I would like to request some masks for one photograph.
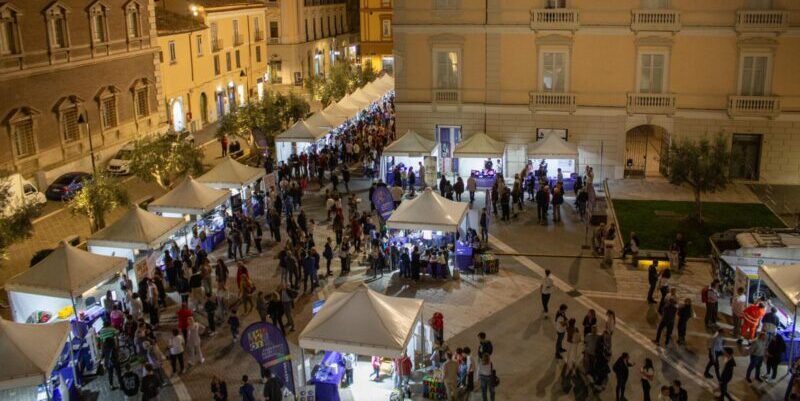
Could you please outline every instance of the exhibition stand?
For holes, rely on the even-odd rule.
[[[431,347],[426,343],[422,314],[423,300],[387,296],[369,289],[365,284],[350,292],[338,291],[329,296],[321,308],[299,336],[299,342],[303,356],[303,383],[308,376],[315,387],[315,401],[339,401],[339,387],[344,374],[343,354],[350,354],[394,359],[402,357],[404,353],[416,361],[424,361],[426,351]],[[309,377],[304,350],[326,351],[318,364],[312,369],[314,374]],[[355,399],[372,399],[366,386],[378,384],[365,384],[356,377],[357,385],[368,391],[353,391]]]
[[[800,263],[791,265],[761,265],[758,270],[758,276],[765,286],[769,288],[775,296],[777,302],[771,302],[781,316],[781,326],[777,333],[782,336],[787,346],[787,351],[784,355],[784,361],[788,362],[788,366],[793,366],[794,358],[800,355],[800,338],[796,335],[797,329],[797,314],[800,303]]]
[[[0,399],[56,400],[79,400],[78,390],[69,350],[67,346],[70,333],[70,325],[66,321],[49,324],[23,324],[0,319],[0,354],[3,362],[0,366]]]
[[[563,179],[564,189],[568,191],[573,189],[578,172],[576,164],[578,159],[578,149],[576,144],[569,143],[561,138],[558,134],[550,133],[540,140],[529,145],[527,152],[529,160],[529,165],[534,175],[540,178],[545,177],[549,185],[553,186],[556,182],[558,169],[560,168],[562,173]]]
[[[292,154],[308,153],[312,147],[322,140],[329,130],[308,124],[305,120],[298,121],[288,129],[275,137],[276,152],[278,162],[282,162],[287,161]]]
[[[488,188],[492,187],[497,177],[502,174],[501,167],[505,149],[505,143],[494,139],[483,133],[476,133],[457,145],[453,152],[453,157],[458,159],[458,173],[466,183],[468,177],[473,176],[479,188]]]
[[[256,193],[265,188],[257,188],[253,185],[265,176],[265,169],[245,165],[230,157],[225,157],[222,162],[197,179],[197,181],[215,189],[226,189],[230,191],[230,204],[232,210],[240,210],[247,216],[259,216],[264,214],[262,199],[258,199]]]
[[[435,142],[423,137],[417,133],[409,130],[402,136],[387,146],[382,153],[381,171],[380,176],[384,178],[384,182],[390,186],[394,185],[394,173],[395,168],[404,170],[412,167],[418,175],[420,162],[426,169],[426,175],[435,174],[436,158],[436,146]],[[427,181],[422,177],[417,176],[417,184]],[[427,171],[432,167],[434,171]]]

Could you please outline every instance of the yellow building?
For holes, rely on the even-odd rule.
[[[217,120],[251,98],[259,97],[263,94],[267,68],[266,35],[266,6],[262,3],[243,0],[222,1],[218,0],[209,0],[186,3],[174,2],[170,9],[158,8],[156,12],[160,48],[161,52],[164,100],[172,127],[176,130],[188,129],[193,131]]]
[[[506,142],[505,171],[518,172],[528,160],[526,146],[546,131],[558,134],[579,147],[578,166],[593,165],[598,177],[657,175],[663,150],[674,138],[695,137],[721,132],[730,143],[733,156],[730,173],[737,180],[800,183],[800,83],[797,73],[800,62],[800,2],[789,0],[703,0],[405,0],[394,5],[394,36],[398,133],[410,129],[440,141],[455,142],[481,131]]]
[[[375,71],[384,70],[392,74],[394,65],[392,24],[392,8],[393,0],[360,0],[360,32],[361,60],[363,65],[371,65]]]

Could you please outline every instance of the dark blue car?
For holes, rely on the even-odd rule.
[[[82,189],[84,183],[91,178],[91,174],[83,172],[70,172],[58,177],[46,190],[45,195],[48,200],[59,201],[70,200],[76,193]]]

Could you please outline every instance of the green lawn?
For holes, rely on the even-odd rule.
[[[763,204],[722,203],[713,202],[703,203],[704,224],[700,226],[687,218],[693,209],[693,202],[622,200],[616,198],[613,202],[624,241],[628,241],[630,232],[636,232],[643,249],[667,250],[679,231],[690,243],[688,247],[688,257],[705,257],[709,255],[710,249],[708,238],[711,234],[734,228],[767,227],[784,227],[783,223]]]

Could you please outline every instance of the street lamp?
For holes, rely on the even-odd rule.
[[[90,127],[88,123],[88,119],[85,113],[81,113],[79,116],[77,121],[80,126],[86,125],[86,131],[88,136],[89,142],[90,154],[93,174],[96,174],[96,169],[94,153],[93,147],[92,136],[90,131]]]

